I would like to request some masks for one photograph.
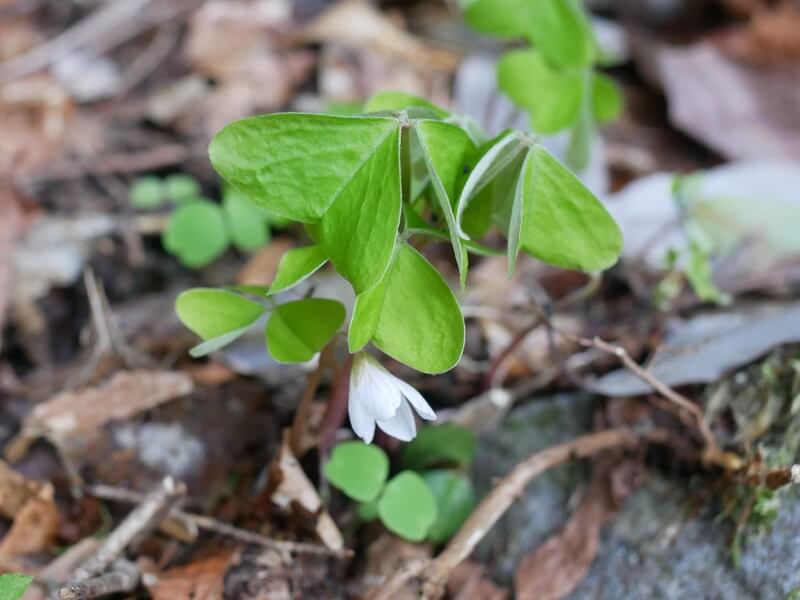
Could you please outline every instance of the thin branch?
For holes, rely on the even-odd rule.
[[[89,579],[81,583],[70,583],[60,588],[58,594],[60,600],[88,600],[115,593],[132,591],[138,586],[140,578],[139,569],[132,563],[123,559],[114,562],[109,571],[97,577]]]
[[[322,545],[308,543],[276,540],[257,533],[227,524],[210,517],[187,512],[173,507],[165,516],[189,523],[200,529],[224,535],[243,542],[275,550],[285,556],[291,554],[308,554],[327,555],[345,558],[352,555],[352,551],[346,549],[339,551],[332,550]],[[103,485],[94,485],[84,488],[87,493],[97,498],[128,503],[138,503],[145,497],[141,494],[134,491]]]
[[[73,577],[73,583],[79,583],[84,582],[105,571],[107,567],[121,555],[129,545],[143,538],[155,528],[177,499],[185,493],[185,485],[167,476],[162,481],[160,486],[148,494],[141,497],[139,505],[110,533],[96,553],[77,569]]]
[[[727,470],[735,470],[742,466],[741,460],[737,457],[720,449],[714,435],[705,419],[702,409],[690,399],[674,390],[639,365],[622,346],[610,343],[596,336],[592,338],[582,337],[563,330],[553,324],[541,308],[535,307],[539,315],[554,332],[571,341],[586,348],[594,348],[615,357],[630,371],[678,409],[679,419],[683,410],[691,416],[694,426],[702,437],[704,444],[703,460],[707,463],[715,464]]]
[[[183,145],[177,144],[169,144],[138,151],[62,161],[45,170],[29,174],[16,181],[17,185],[33,185],[55,181],[80,178],[88,174],[95,175],[104,175],[116,173],[131,173],[148,171],[179,163],[191,157],[192,153],[190,149]]]

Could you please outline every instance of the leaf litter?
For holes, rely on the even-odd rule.
[[[468,112],[494,134],[510,123],[526,129],[529,121],[496,88],[493,47],[477,43],[456,14],[432,3],[298,2],[280,0],[177,2],[126,0],[111,7],[77,2],[62,11],[33,11],[0,26],[0,121],[5,134],[0,144],[0,444],[10,464],[0,462],[0,568],[38,575],[29,597],[43,598],[66,584],[117,586],[156,598],[319,598],[378,594],[398,576],[397,597],[416,597],[418,582],[431,598],[431,574],[465,547],[406,543],[372,523],[363,524],[319,473],[326,449],[315,432],[339,440],[335,402],[346,378],[325,364],[310,395],[309,429],[296,456],[280,432],[289,426],[313,364],[295,368],[270,361],[263,352],[263,325],[197,364],[185,357],[192,342],[171,314],[175,292],[195,285],[270,284],[285,249],[305,245],[302,231],[290,228],[254,254],[232,250],[198,273],[183,269],[164,253],[151,232],[163,230],[166,211],[149,224],[131,217],[126,191],[137,175],[192,175],[205,196],[221,187],[205,158],[208,139],[229,121],[261,112],[333,108],[332,102],[359,103],[378,88],[398,88]],[[659,459],[657,449],[670,448],[698,473],[706,473],[691,435],[677,442],[687,419],[656,400],[651,383],[628,370],[615,372],[615,355],[589,343],[593,336],[617,340],[662,383],[686,387],[693,400],[704,400],[715,431],[735,452],[757,442],[772,453],[797,451],[796,399],[775,385],[791,386],[795,306],[787,302],[798,279],[795,225],[795,101],[788,83],[797,67],[794,9],[760,4],[728,31],[683,15],[703,32],[680,48],[666,31],[656,31],[651,45],[667,106],[654,101],[639,72],[646,69],[639,43],[628,44],[635,64],[612,73],[624,82],[631,110],[592,136],[594,149],[584,179],[595,191],[619,190],[634,175],[660,167],[698,170],[724,159],[749,159],[704,172],[694,219],[706,225],[717,250],[709,265],[715,284],[735,300],[731,308],[703,307],[687,287],[680,292],[669,319],[648,302],[670,249],[687,250],[669,174],[641,180],[606,198],[628,241],[623,264],[597,285],[583,276],[521,260],[513,279],[505,278],[505,260],[479,258],[464,305],[466,314],[465,357],[449,375],[414,381],[447,420],[480,432],[478,453],[513,412],[546,392],[583,388],[607,396],[644,396],[633,419],[612,426],[661,432],[643,468],[674,473],[674,461]],[[501,576],[501,556],[474,556],[445,567],[448,580],[438,589],[453,598],[507,598],[512,588],[520,598],[560,598],[575,590],[604,549],[602,534],[634,494],[643,453],[594,458],[591,478],[574,496],[568,521],[551,523],[550,535],[517,563],[513,578]],[[129,356],[105,355],[85,367],[97,329],[80,276],[87,269],[96,274]],[[353,294],[323,269],[286,295],[296,301],[321,288],[352,310]],[[180,479],[180,506],[156,497],[167,475]],[[455,276],[452,254],[426,247],[426,259]],[[758,457],[751,460],[748,478],[786,475]],[[558,155],[569,147],[564,136],[543,141]],[[678,220],[677,235],[660,233],[662,224]],[[640,28],[659,21],[638,11]],[[131,356],[146,357],[148,366],[127,363]],[[539,304],[553,315],[534,319]],[[102,566],[76,578],[85,564]],[[677,128],[717,155],[680,136]],[[110,554],[102,546],[122,539]],[[150,516],[128,528],[149,507]],[[72,390],[59,382],[82,382]]]

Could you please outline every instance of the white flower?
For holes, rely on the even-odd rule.
[[[373,440],[376,425],[391,436],[403,441],[409,441],[416,436],[416,426],[411,407],[425,420],[435,420],[437,416],[419,392],[410,385],[390,373],[374,358],[366,352],[359,352],[355,356],[351,370],[348,409],[351,425],[355,433],[368,444]]]

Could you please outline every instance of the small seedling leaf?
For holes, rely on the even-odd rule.
[[[191,268],[198,268],[210,263],[224,253],[229,243],[227,226],[222,212],[219,206],[209,201],[201,200],[182,205],[174,212],[162,237],[164,247],[184,265]]]
[[[378,513],[383,524],[392,532],[410,541],[419,542],[426,538],[431,527],[435,523],[437,516],[437,506],[436,501],[430,489],[423,479],[416,473],[412,471],[403,471],[388,482],[378,504]]]
[[[505,54],[498,63],[498,85],[515,103],[529,111],[533,129],[542,134],[554,133],[568,127],[577,120],[583,99],[584,80],[580,72],[572,71],[557,71],[549,66],[540,52],[534,50],[526,49],[511,51]]]
[[[409,469],[420,470],[434,465],[451,464],[462,466],[469,465],[472,461],[475,453],[476,441],[474,434],[466,428],[449,423],[422,428],[414,440],[405,446],[402,456],[404,466]]]
[[[185,174],[175,174],[167,176],[164,180],[164,194],[167,199],[175,203],[182,203],[193,200],[199,197],[201,193],[200,183],[192,176]]]
[[[0,600],[18,600],[22,597],[34,578],[27,575],[16,573],[5,573],[0,576]]]
[[[130,201],[134,208],[145,210],[157,208],[163,203],[165,194],[162,180],[156,176],[144,176],[133,181],[129,190],[129,195]]]
[[[423,477],[437,502],[437,519],[430,529],[428,535],[428,539],[437,544],[448,540],[461,526],[471,513],[475,505],[475,496],[472,484],[464,475],[448,470],[437,470],[424,473]]]
[[[383,487],[389,472],[389,462],[385,452],[375,445],[365,444],[359,441],[339,443],[333,450],[330,458],[324,468],[324,473],[329,482],[353,499],[365,503],[369,503],[376,500]]]
[[[269,241],[270,233],[267,225],[268,215],[263,209],[255,204],[242,194],[233,188],[227,188],[223,200],[223,209],[232,243],[240,250],[245,252],[254,250],[263,246]]]
[[[218,349],[236,339],[261,317],[264,311],[263,306],[234,292],[222,289],[206,288],[197,288],[181,293],[176,300],[176,312],[184,325],[202,338],[204,342],[190,350],[191,356],[202,356]]]

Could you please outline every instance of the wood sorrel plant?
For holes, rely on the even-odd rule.
[[[270,212],[303,224],[314,244],[285,253],[272,286],[190,290],[178,297],[176,310],[184,323],[205,341],[190,351],[195,356],[207,354],[234,340],[269,310],[265,334],[268,351],[281,362],[308,361],[330,341],[344,323],[345,309],[335,300],[309,298],[277,304],[274,295],[294,287],[330,260],[338,273],[350,283],[357,297],[346,336],[351,354],[364,351],[368,344],[417,371],[433,374],[447,371],[459,361],[464,345],[464,322],[456,296],[439,273],[411,243],[422,238],[449,242],[464,287],[470,254],[497,254],[479,241],[494,225],[504,234],[510,274],[520,250],[556,266],[592,272],[609,267],[617,260],[622,244],[620,231],[601,203],[531,135],[510,130],[489,141],[469,122],[421,99],[397,93],[383,93],[369,101],[363,116],[278,113],[236,121],[219,132],[209,147],[213,167],[232,186]],[[351,400],[351,419],[359,436],[371,441],[375,425],[402,439],[411,439],[416,432],[411,406],[424,418],[435,417],[423,399],[411,388],[360,356],[350,390],[359,390]]]
[[[622,106],[622,97],[615,83],[608,77],[597,71],[596,66],[608,63],[610,58],[603,55],[579,0],[460,0],[465,20],[477,31],[497,38],[526,40],[531,46],[510,50],[500,58],[497,68],[497,85],[517,105],[529,112],[532,129],[540,134],[551,134],[567,129],[572,132],[567,158],[570,164],[580,172],[588,163],[591,139],[596,123],[615,119]]]

